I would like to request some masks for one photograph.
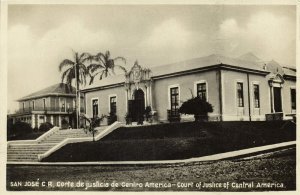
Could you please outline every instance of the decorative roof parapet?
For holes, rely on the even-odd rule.
[[[129,72],[125,75],[125,86],[129,86],[132,84],[138,85],[136,84],[140,83],[146,83],[150,81],[151,81],[152,74],[151,76],[151,70],[148,68],[143,68],[139,65],[137,61],[136,60],[133,66]]]

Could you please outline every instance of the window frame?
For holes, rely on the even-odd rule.
[[[46,110],[46,98],[43,98],[43,110]]]
[[[237,107],[242,108],[244,108],[245,104],[244,99],[244,82],[239,80],[240,81],[236,81],[236,91],[235,89],[236,93],[236,100],[237,104],[236,102]],[[240,105],[239,95],[239,91],[238,86],[240,83],[242,87],[241,90],[241,96],[242,104]]]
[[[261,105],[260,100],[260,87],[259,83],[253,83],[253,106],[255,109],[259,109]],[[256,97],[256,93],[255,87],[256,85],[258,89],[257,96],[259,97]],[[257,103],[256,101],[257,99]]]
[[[91,98],[91,108],[92,106],[91,111],[92,111],[91,114],[92,114],[92,118],[94,118],[95,114],[94,116],[94,106],[93,101],[96,100],[97,100],[97,112],[98,112],[96,116],[99,116],[100,111],[99,102],[99,98],[97,97],[95,98]]]
[[[35,110],[35,102],[36,101],[32,100],[32,110]]]
[[[173,105],[174,107],[174,110],[179,109],[179,88],[177,87],[173,87],[171,88],[170,89],[170,104],[171,102],[170,106],[170,110],[173,110]],[[173,94],[172,92],[174,88],[175,90],[176,88],[176,93]],[[173,103],[173,97],[176,97],[174,98],[175,100]],[[174,105],[173,104],[174,102]]]
[[[292,111],[296,110],[297,106],[296,103],[297,105],[297,101],[296,97],[297,99],[296,91],[296,87],[291,87],[290,89],[291,103],[291,109]],[[294,93],[295,95],[294,99],[295,101],[293,106],[293,98],[292,93],[293,90],[296,92]]]
[[[167,90],[168,90],[167,94],[168,92],[168,109],[171,110],[171,88],[179,87],[178,88],[178,110],[181,104],[180,103],[180,96],[181,98],[180,94],[181,96],[180,91],[180,85],[178,84],[172,84],[174,85],[169,85]]]
[[[194,96],[197,97],[198,95],[198,85],[203,84],[205,84],[206,89],[205,90],[206,101],[208,102],[209,98],[208,93],[208,84],[206,80],[202,80],[194,82]]]
[[[115,115],[117,112],[117,95],[115,94],[110,94],[108,97],[109,112],[110,114],[112,109],[110,108],[112,108],[111,105],[111,99],[114,98],[115,98]]]

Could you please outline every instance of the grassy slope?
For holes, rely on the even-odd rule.
[[[179,159],[183,159],[202,156],[235,150],[295,140],[295,136],[296,128],[294,124],[281,121],[263,122],[226,122],[188,123],[165,124],[141,127],[119,128],[101,140],[94,142],[88,142],[69,144],[65,146],[45,159],[44,161],[54,162],[59,161],[107,161],[130,160],[156,160]]]
[[[7,165],[7,190],[85,190],[85,188],[70,188],[66,187],[62,188],[56,187],[52,188],[42,187],[37,188],[27,187],[9,187],[10,181],[36,181],[38,177],[42,181],[52,181],[54,185],[58,181],[72,181],[93,182],[97,181],[102,182],[115,182],[119,183],[124,182],[139,182],[143,183],[150,182],[169,182],[173,183],[182,182],[195,182],[242,182],[281,182],[285,185],[283,189],[278,189],[272,188],[266,189],[262,188],[231,188],[227,189],[219,188],[200,189],[194,188],[178,188],[174,187],[165,189],[145,188],[90,188],[87,190],[97,190],[101,191],[106,190],[139,191],[148,191],[153,190],[160,191],[169,190],[180,191],[184,190],[193,191],[262,191],[266,190],[270,191],[285,190],[296,190],[296,149],[275,152],[265,157],[260,156],[253,159],[242,160],[240,159],[209,162],[167,165],[154,165],[140,166],[132,165],[90,166],[89,165],[83,166],[49,166],[11,165]]]

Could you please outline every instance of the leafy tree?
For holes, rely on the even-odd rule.
[[[213,108],[211,104],[201,98],[197,96],[198,97],[193,97],[184,102],[183,103],[179,109],[179,112],[185,114],[193,114],[195,118],[195,121],[198,121],[207,120],[209,111],[210,112],[213,112]]]
[[[93,55],[93,60],[97,63],[93,63],[88,66],[88,71],[90,74],[91,78],[89,84],[92,84],[94,80],[94,79],[98,74],[100,80],[103,78],[107,77],[112,74],[115,74],[115,68],[119,68],[120,69],[126,73],[127,72],[126,68],[121,65],[115,63],[118,61],[122,61],[125,65],[126,64],[126,60],[124,57],[120,57],[120,56],[115,58],[111,58],[110,52],[108,51],[107,50],[105,54],[101,53],[101,52],[94,56]]]
[[[80,54],[76,52],[74,52],[73,60],[68,59],[64,59],[60,64],[59,67],[59,71],[62,72],[61,78],[62,82],[66,81],[67,84],[72,85],[72,81],[76,78],[75,83],[76,87],[79,91],[79,85],[82,84],[86,85],[86,77],[89,73],[87,68],[85,64],[89,59],[89,62],[92,58],[92,56],[88,53],[84,53]]]

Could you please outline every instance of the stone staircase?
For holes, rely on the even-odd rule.
[[[33,139],[32,142],[13,142],[8,145],[7,150],[7,162],[38,162],[38,155],[46,152],[53,147],[67,138],[77,138],[92,137],[92,134],[81,129],[70,129],[66,130],[59,130],[41,140],[42,141],[36,142]],[[97,132],[96,136],[99,132],[100,134],[102,128]]]

